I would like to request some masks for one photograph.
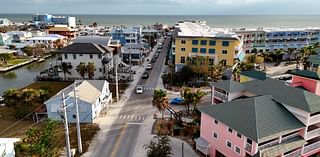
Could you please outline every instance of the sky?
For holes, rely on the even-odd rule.
[[[320,6],[320,0],[0,0],[0,13],[41,13],[64,14],[109,14],[142,15],[320,15],[320,9],[317,8]]]

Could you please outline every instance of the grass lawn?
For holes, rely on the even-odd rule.
[[[8,61],[8,64],[1,64],[0,67],[8,67],[18,64],[28,61],[30,60],[28,59],[23,58],[21,59],[13,59]]]
[[[49,81],[51,82],[40,81],[42,82],[35,82],[31,84],[30,84],[27,86],[20,89],[41,89],[43,87],[49,88],[49,97],[51,97],[57,93],[64,88],[68,86],[74,82],[55,82]]]

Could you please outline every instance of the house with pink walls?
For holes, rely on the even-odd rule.
[[[320,96],[320,73],[313,71],[305,70],[301,70],[303,71],[293,71],[291,72],[292,76],[291,86],[294,87],[298,87],[303,88],[315,94]]]
[[[200,107],[201,115],[200,137],[196,141],[198,150],[212,157],[220,156],[235,157],[257,156],[266,157],[272,156],[295,157],[305,157],[320,153],[320,97],[312,93],[300,88],[296,88],[286,85],[284,82],[268,78],[264,80],[254,80],[241,83],[243,86],[242,95],[232,100],[216,104]]]

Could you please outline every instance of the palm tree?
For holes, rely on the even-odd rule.
[[[84,79],[86,72],[87,74],[87,69],[85,63],[81,62],[80,63],[76,68],[77,71],[83,79]]]
[[[72,65],[65,62],[62,62],[60,66],[58,67],[63,71],[64,75],[64,80],[66,80],[66,75],[67,73],[70,74],[72,73],[68,70],[72,69]]]
[[[147,156],[150,157],[169,157],[172,153],[172,149],[170,145],[170,138],[166,135],[155,135],[151,141],[150,141],[149,145],[145,145],[143,146],[147,151]]]
[[[158,90],[154,90],[153,98],[152,102],[153,106],[158,107],[156,108],[160,111],[162,115],[162,120],[164,117],[164,110],[168,108],[169,106],[167,95],[166,91],[160,89]]]
[[[295,53],[295,49],[293,48],[287,48],[289,49],[285,52],[289,55],[289,65],[291,63],[292,55]]]
[[[267,59],[272,60],[272,59],[268,53],[266,52],[262,52],[258,55],[261,56],[263,59],[264,67],[264,71],[266,71],[266,61]]]
[[[187,112],[189,115],[190,108],[190,104],[194,103],[193,102],[193,95],[190,88],[184,88],[184,89],[180,91],[180,95],[183,100],[183,105],[184,103]]]
[[[95,66],[93,62],[89,62],[87,66],[86,67],[88,73],[88,77],[89,79],[93,79],[94,75],[94,73],[96,70]]]
[[[194,107],[194,113],[197,109],[197,106],[200,102],[202,98],[206,95],[206,93],[200,90],[198,90],[194,93],[193,94],[193,101],[194,99],[193,103]]]
[[[279,57],[280,57],[280,55],[284,54],[283,50],[279,50],[281,49],[274,51],[273,54],[276,55],[276,64],[279,64],[281,61]]]
[[[299,50],[300,60],[300,64],[301,62],[304,68],[305,71],[308,68],[309,64],[308,59],[310,56],[311,55],[316,54],[315,48],[313,46],[310,46],[302,48]]]
[[[14,89],[6,89],[8,90],[4,91],[3,96],[4,102],[8,107],[15,106],[17,105],[19,101],[20,93],[18,90]]]

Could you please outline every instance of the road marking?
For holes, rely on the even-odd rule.
[[[128,123],[125,123],[123,127],[121,129],[119,136],[118,136],[113,150],[111,154],[111,157],[115,157],[116,153],[118,150],[120,145],[120,141],[121,141],[125,131],[127,129],[128,125]]]
[[[143,123],[126,123],[129,125],[143,125]]]

